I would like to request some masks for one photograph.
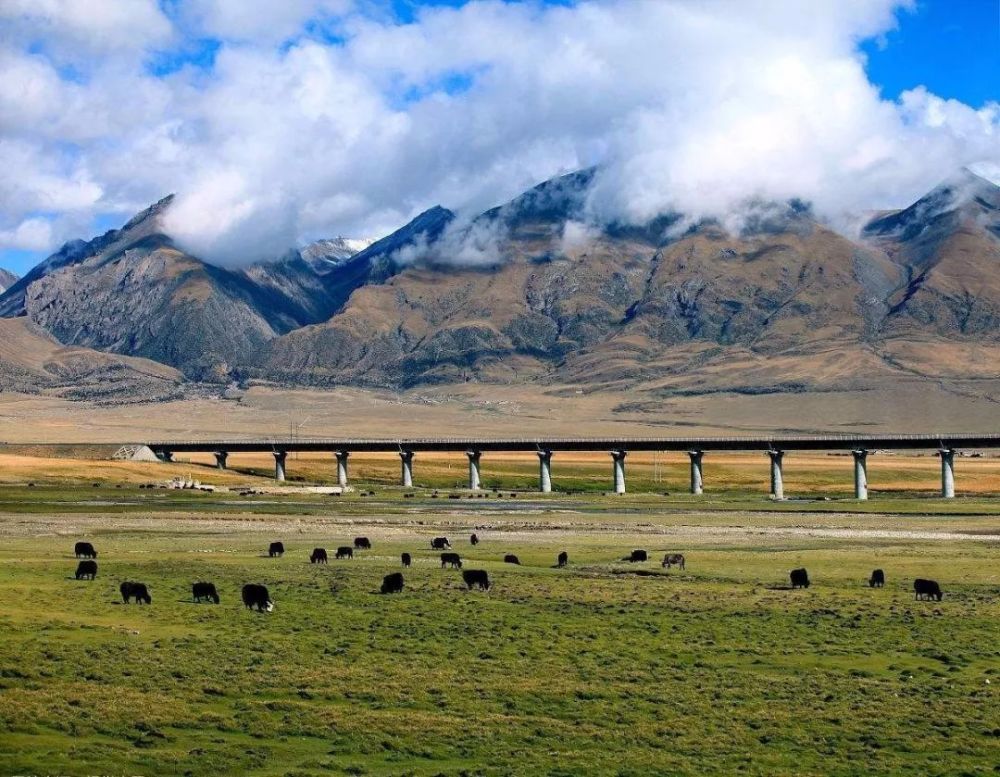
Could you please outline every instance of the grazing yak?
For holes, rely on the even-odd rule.
[[[477,587],[481,590],[488,591],[491,586],[488,575],[486,570],[464,570],[462,574],[463,579],[470,591],[473,587]]]
[[[120,591],[124,603],[128,604],[133,597],[138,604],[144,603],[151,604],[151,597],[145,584],[136,582],[123,582],[120,586]]]
[[[648,555],[645,550],[637,549],[632,551],[630,555],[622,560],[632,562],[646,562],[648,559]]]
[[[870,587],[883,587],[885,583],[885,576],[882,569],[874,569],[868,582]]]
[[[275,608],[270,598],[268,590],[265,586],[257,584],[245,584],[242,590],[242,600],[246,607],[250,609],[256,607],[259,612],[270,612]]]
[[[924,579],[916,579],[914,583],[915,599],[927,599],[931,600],[935,599],[939,602],[942,600],[943,594],[939,585],[936,581]]]
[[[192,587],[192,595],[195,602],[201,602],[204,600],[210,600],[216,604],[220,604],[220,598],[214,584],[210,582],[195,582]]]
[[[402,592],[404,585],[404,579],[402,573],[397,572],[384,576],[380,591],[383,594],[389,594]]]
[[[354,540],[354,549],[361,549],[370,550],[372,546],[370,540],[366,537],[356,537]]]
[[[269,546],[268,553],[269,557],[281,557],[285,551],[284,546],[282,542],[272,542]]]
[[[446,553],[441,553],[441,567],[444,568],[445,566],[450,564],[452,568],[463,568],[459,553]]]
[[[335,556],[336,559],[353,558],[353,548],[349,546],[340,546],[337,550]]]
[[[94,580],[97,574],[97,563],[93,560],[83,560],[79,562],[75,575],[77,580],[85,579]]]
[[[310,563],[315,564],[320,563],[324,564],[328,563],[328,555],[326,549],[322,548],[314,548],[310,557]]]
[[[405,552],[401,554],[401,560],[403,568],[409,568],[412,562],[411,555]]]
[[[791,586],[793,589],[800,588],[808,588],[810,584],[806,568],[800,568],[790,571],[790,578]]]
[[[470,544],[474,546],[478,545],[479,543],[479,539],[477,535],[478,534],[473,533],[470,537]]]
[[[443,550],[447,548],[450,549],[451,547],[449,540],[445,537],[436,537],[431,539],[431,548],[434,550]]]
[[[90,542],[76,542],[74,550],[75,556],[78,558],[82,558],[97,559],[97,553],[93,546]]]
[[[517,556],[513,554],[508,554],[504,556],[504,563],[520,565],[520,562]]]
[[[557,567],[563,567],[567,566],[568,562],[568,552],[563,551],[558,554],[557,561]]]
[[[673,554],[666,554],[663,559],[661,566],[668,569],[673,565],[677,565],[681,570],[685,570],[685,558],[683,554],[675,553]]]

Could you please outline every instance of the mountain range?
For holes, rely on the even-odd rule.
[[[825,226],[804,202],[750,203],[737,235],[711,219],[687,225],[679,214],[666,214],[644,225],[587,223],[586,198],[595,172],[585,170],[542,183],[507,203],[466,221],[444,207],[434,207],[375,243],[340,239],[319,241],[270,262],[235,268],[217,267],[185,252],[162,228],[170,196],[93,241],[68,243],[22,278],[1,278],[0,313],[26,342],[39,337],[52,347],[96,351],[123,376],[128,390],[155,381],[154,395],[179,382],[263,382],[307,386],[356,385],[400,388],[474,381],[574,386],[583,391],[640,387],[655,397],[670,393],[799,391],[864,388],[899,376],[972,380],[998,378],[1000,349],[1000,187],[963,170],[905,209],[876,215],[854,239]],[[20,390],[60,379],[1,352],[0,372],[18,372]]]

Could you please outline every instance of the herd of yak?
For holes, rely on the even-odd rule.
[[[77,542],[74,551],[79,561],[76,573],[76,580],[95,580],[97,573],[97,552],[90,542]],[[242,601],[247,608],[270,612],[274,606],[267,588],[259,584],[246,584],[242,590]],[[139,582],[127,581],[120,584],[120,592],[125,605],[134,599],[136,603],[151,604],[152,600],[146,585]],[[440,553],[441,568],[462,569],[462,561],[458,553],[450,552],[451,545],[447,537],[436,537],[431,540],[432,550],[449,551]],[[938,583],[932,580],[916,579],[914,583],[915,598],[942,601],[943,594]],[[192,587],[192,595],[195,602],[211,601],[218,605],[221,600],[214,584],[210,582],[195,582]],[[463,569],[462,574],[463,580],[469,589],[489,590],[491,585],[487,571]],[[355,550],[370,550],[372,546],[368,537],[356,537],[352,546],[338,546],[335,559],[351,559]],[[385,576],[380,589],[383,594],[399,593],[405,587],[402,573],[396,572]],[[806,568],[801,568],[790,571],[791,589],[809,588],[810,582]],[[674,565],[685,570],[685,557],[678,553],[669,553],[664,556],[661,566],[668,569]],[[325,564],[329,561],[326,548],[316,547],[309,556],[311,564]],[[881,588],[886,583],[883,569],[875,569],[868,582],[870,587]],[[647,562],[649,557],[645,550],[637,549],[621,560],[631,562]],[[268,549],[268,557],[282,557],[286,549],[282,542],[272,542]],[[569,565],[568,553],[564,551],[558,554],[556,566],[561,568]],[[401,556],[402,567],[409,568],[412,562],[411,554],[404,552]],[[520,564],[517,555],[507,554],[503,559],[505,563]],[[474,546],[480,542],[477,534],[471,534],[470,543]]]

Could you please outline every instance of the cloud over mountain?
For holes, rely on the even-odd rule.
[[[165,226],[185,250],[222,264],[241,264],[278,255],[291,244],[330,234],[375,235],[386,233],[436,202],[472,213],[558,173],[599,164],[583,221],[566,240],[586,236],[586,221],[643,221],[663,211],[737,219],[746,201],[800,197],[813,201],[817,214],[844,227],[859,210],[902,206],[964,164],[994,177],[1000,163],[1000,105],[975,108],[936,96],[917,84],[897,101],[884,100],[866,75],[859,42],[886,32],[911,3],[894,0],[738,0],[591,0],[567,6],[475,0],[459,8],[423,8],[412,23],[402,23],[370,2],[303,0],[281,4],[194,0],[172,2],[106,0],[95,14],[79,14],[73,2],[11,2],[0,5],[0,70],[0,162],[7,173],[0,189],[0,247],[33,248],[73,236],[96,214],[131,212],[169,192],[179,193]]]

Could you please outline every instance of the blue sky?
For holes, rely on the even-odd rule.
[[[21,274],[73,236],[89,240],[171,190],[181,198],[171,212],[185,213],[192,252],[223,263],[252,247],[273,257],[288,243],[342,234],[375,237],[439,202],[450,207],[488,207],[542,178],[615,156],[623,187],[642,171],[633,191],[614,192],[613,205],[630,218],[669,204],[711,214],[756,190],[769,196],[827,197],[826,209],[892,207],[936,181],[948,168],[995,148],[1000,95],[1000,0],[914,0],[893,28],[877,15],[900,0],[813,0],[805,14],[801,0],[690,4],[706,15],[688,41],[682,19],[659,14],[669,3],[602,0],[585,15],[574,0],[534,0],[505,6],[466,0],[106,0],[94,7],[96,13],[64,19],[6,16],[0,6],[0,54],[9,46],[22,67],[10,81],[31,86],[5,94],[0,88],[0,141],[10,139],[9,187],[0,186],[0,265]],[[775,97],[752,71],[766,72],[776,41],[798,40],[796,54],[816,83],[802,80]],[[873,122],[881,106],[867,103],[849,74],[832,67],[855,49],[885,101],[923,85],[929,93]],[[853,188],[830,174],[869,158],[881,189],[859,199],[862,173]],[[827,94],[857,101],[830,118],[847,122],[842,139],[820,125]],[[724,189],[730,200],[671,200],[662,180],[687,193]],[[806,128],[790,152],[754,130]],[[755,165],[730,158],[730,138],[715,138],[715,127],[728,126]],[[362,8],[368,23],[345,25],[335,9]],[[896,171],[885,171],[891,158],[925,148],[924,159],[901,160]],[[746,76],[715,93],[729,68]],[[771,170],[771,181],[751,180],[754,170]],[[685,134],[673,118],[679,111],[690,130]],[[635,48],[617,46],[618,39],[636,40]],[[104,20],[96,9],[120,8]],[[258,3],[260,13],[248,15],[246,3]]]
[[[867,70],[872,81],[880,86],[887,97],[892,98],[920,83],[939,96],[957,99],[976,107],[1000,99],[1000,0],[919,0],[915,12],[900,12],[898,29],[886,33],[880,40],[866,42],[862,48],[869,59]]]

